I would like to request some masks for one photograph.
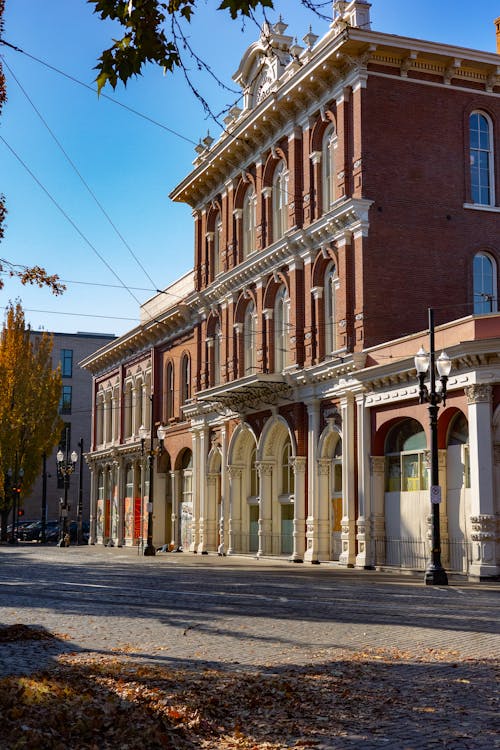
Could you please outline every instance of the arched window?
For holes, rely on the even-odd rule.
[[[247,306],[245,313],[243,330],[244,342],[244,374],[246,375],[254,373],[256,362],[256,319],[255,308],[253,302],[250,302]]]
[[[397,424],[389,431],[386,441],[386,491],[390,492],[397,491],[415,491],[428,489],[428,468],[425,454],[427,445],[425,433],[420,423],[416,419],[408,418]]]
[[[245,259],[250,254],[255,251],[255,237],[256,215],[256,198],[253,186],[250,186],[246,192],[243,201],[243,213],[242,218],[243,224],[242,228],[243,232],[243,255]]]
[[[124,408],[125,414],[124,425],[125,437],[130,437],[132,434],[132,418],[133,400],[132,385],[130,381],[126,385],[125,389]]]
[[[273,241],[280,239],[284,234],[288,227],[288,172],[284,161],[280,161],[275,171],[273,181]]]
[[[324,282],[324,302],[325,324],[325,353],[327,357],[338,349],[336,317],[336,291],[338,284],[338,279],[337,270],[335,264],[331,263],[326,270]]]
[[[479,111],[471,112],[469,120],[470,148],[470,159],[471,193],[473,203],[487,206],[491,206],[495,204],[494,185],[492,123],[487,115]]]
[[[274,312],[274,318],[275,324],[274,328],[275,340],[274,352],[275,372],[282,372],[289,364],[289,340],[290,336],[289,331],[290,325],[289,321],[290,315],[290,302],[285,285],[282,285],[277,293]]]
[[[212,263],[213,271],[213,279],[220,273],[220,258],[222,230],[222,223],[220,213],[218,213],[215,218],[214,232],[213,251],[213,259]]]
[[[166,368],[166,416],[167,420],[168,420],[174,417],[174,372],[173,365],[170,361]]]
[[[96,403],[96,445],[102,445],[104,440],[104,395],[102,392],[97,396]]]
[[[496,265],[493,259],[485,253],[480,252],[475,255],[473,263],[473,306],[474,314],[480,314],[496,312],[498,308],[497,285]]]
[[[293,495],[294,491],[294,474],[292,460],[292,449],[290,439],[288,438],[283,447],[281,456],[282,458],[282,478],[281,495]]]
[[[250,497],[257,497],[259,492],[258,477],[258,473],[256,465],[256,448],[254,447],[251,454],[250,461]]]
[[[190,360],[189,356],[185,354],[182,358],[181,367],[181,406],[185,404],[190,397]]]
[[[326,130],[323,140],[322,149],[322,184],[323,212],[327,212],[330,208],[335,199],[335,160],[336,132],[333,125]]]
[[[221,353],[221,328],[219,320],[215,326],[213,342],[213,385],[216,386],[220,384]]]

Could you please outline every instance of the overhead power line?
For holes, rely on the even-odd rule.
[[[38,185],[84,241],[87,245],[108,269],[119,282],[122,287],[127,290],[136,303],[140,305],[140,301],[127,285],[122,280],[114,269],[97,249],[80,229],[74,221],[47,189],[23,160],[5,139],[1,134],[0,139]]]
[[[72,168],[91,197],[122,243],[153,286],[157,286],[144,266],[111,218],[69,155],[34,103],[11,68],[5,60],[4,65],[9,71],[20,89],[35,112]]]
[[[22,54],[36,62],[96,94],[96,88],[84,82],[41,59],[29,53],[17,46],[10,43],[4,39],[0,39],[0,44]],[[195,141],[161,123],[131,107],[106,94],[101,92],[99,96],[115,104],[171,134],[195,146],[197,145]]]

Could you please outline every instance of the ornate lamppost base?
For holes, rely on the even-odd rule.
[[[156,550],[154,546],[153,545],[149,545],[144,548],[143,556],[155,556],[156,552]]]
[[[425,571],[425,585],[448,585],[448,578],[446,572],[443,568],[438,568],[431,566]]]

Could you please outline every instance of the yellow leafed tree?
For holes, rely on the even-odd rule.
[[[13,501],[5,489],[6,474],[15,467],[23,470],[22,494],[28,493],[40,472],[43,452],[49,454],[60,438],[62,423],[58,411],[62,385],[60,369],[52,369],[52,337],[45,333],[35,341],[31,338],[29,328],[26,328],[24,313],[19,303],[8,306],[0,341],[0,493],[1,510],[7,511]]]

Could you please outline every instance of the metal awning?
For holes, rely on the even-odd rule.
[[[287,395],[291,391],[291,387],[282,374],[264,374],[250,375],[243,378],[208,389],[196,395],[197,401],[222,406],[237,412],[249,407],[254,408],[264,404],[273,405],[277,404],[280,398]]]

